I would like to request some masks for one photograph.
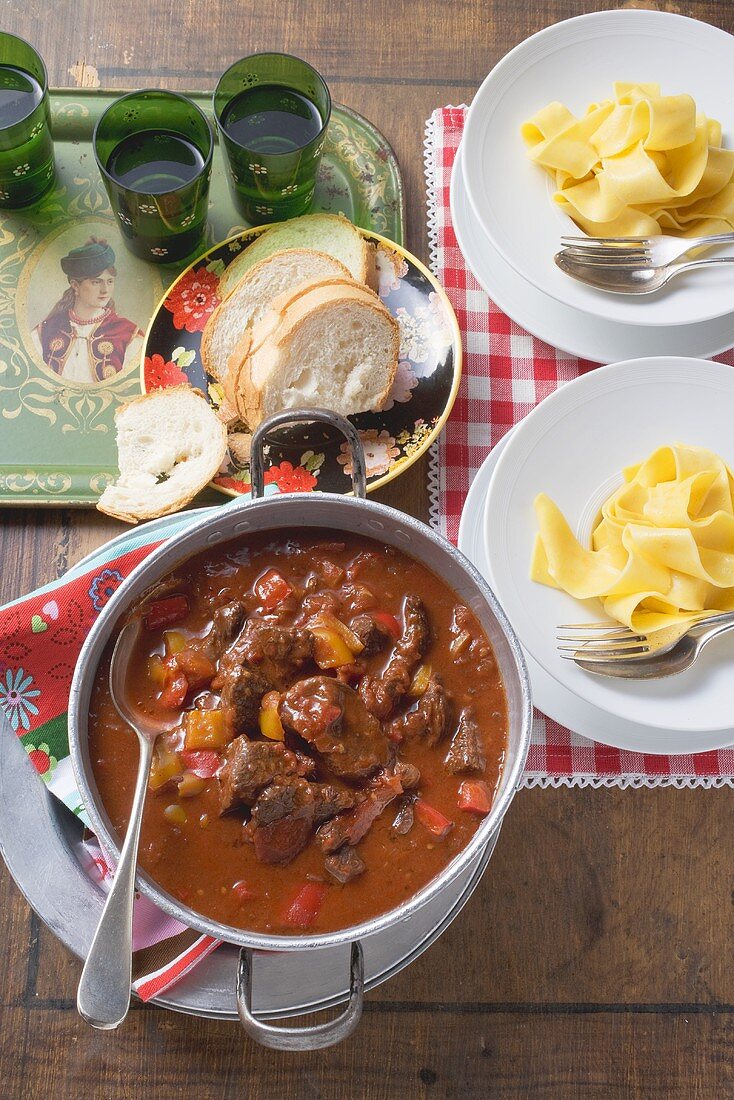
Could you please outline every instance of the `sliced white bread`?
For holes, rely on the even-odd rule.
[[[115,414],[120,475],[115,484],[106,487],[96,506],[105,514],[133,523],[169,514],[183,508],[218,472],[226,455],[227,445],[226,428],[200,392],[186,385],[180,385],[143,395],[120,407]]]
[[[353,279],[363,283],[368,281],[373,267],[372,249],[354,225],[343,215],[319,213],[299,217],[280,223],[265,231],[230,264],[220,281],[219,290],[220,296],[229,294],[243,275],[264,258],[284,249],[310,249],[330,255],[345,265]]]
[[[346,416],[382,408],[393,383],[398,364],[399,325],[373,291],[354,281],[341,279],[301,286],[280,296],[257,324],[248,329],[229,360],[229,388],[224,390],[251,431],[269,414],[291,407],[324,407]]]
[[[279,251],[262,259],[249,269],[230,291],[208,320],[202,334],[201,351],[202,361],[207,372],[223,383],[229,356],[249,324],[258,321],[277,296],[305,281],[333,277],[349,277],[350,273],[343,263],[326,253],[302,248]]]

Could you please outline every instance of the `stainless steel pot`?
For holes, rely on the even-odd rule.
[[[101,612],[79,655],[70,692],[69,731],[71,756],[77,783],[92,824],[104,848],[116,856],[121,848],[97,791],[89,755],[88,716],[91,693],[98,663],[119,619],[153,583],[175,569],[181,560],[235,538],[261,532],[317,527],[369,537],[405,551],[441,577],[474,612],[492,643],[507,697],[509,725],[507,755],[493,807],[469,843],[433,881],[401,906],[373,919],[341,931],[318,935],[284,936],[257,934],[210,920],[166,893],[146,873],[138,873],[137,886],[162,909],[193,929],[241,947],[237,986],[238,1014],[247,1033],[263,1045],[279,1049],[316,1049],[338,1043],[355,1029],[361,1015],[364,977],[362,943],[403,930],[418,911],[430,906],[438,924],[451,906],[451,884],[481,862],[483,854],[497,832],[521,777],[528,750],[531,730],[531,706],[529,681],[520,646],[493,593],[479,573],[455,547],[418,520],[366,498],[364,456],[359,438],[351,423],[325,410],[295,410],[277,414],[263,423],[253,437],[251,472],[254,499],[216,509],[151,553],[127,578]],[[312,952],[317,966],[320,953],[345,945],[351,945],[349,994],[346,1008],[336,1019],[313,1027],[274,1027],[255,1017],[252,1011],[252,952]],[[289,494],[263,499],[263,451],[267,434],[287,422],[318,421],[339,428],[352,448],[354,496]]]

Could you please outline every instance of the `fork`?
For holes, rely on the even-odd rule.
[[[615,627],[610,621],[560,625],[557,630],[573,632],[558,635],[557,641],[572,641],[574,645],[557,647],[562,659],[575,661],[584,670],[604,675],[634,679],[648,679],[659,678],[681,672],[692,665],[706,644],[714,638],[734,628],[734,611],[704,617],[647,634],[643,632],[635,632],[624,626]]]
[[[734,232],[705,237],[681,238],[669,236],[649,237],[618,237],[606,238],[566,235],[562,236],[561,241],[565,253],[570,257],[577,258],[589,264],[616,264],[627,266],[665,266],[696,249],[722,244],[734,243]]]

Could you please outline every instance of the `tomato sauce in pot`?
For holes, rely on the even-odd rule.
[[[464,848],[491,807],[500,780],[507,740],[507,703],[492,648],[476,618],[439,577],[406,554],[366,538],[310,529],[301,534],[270,533],[232,542],[192,557],[148,593],[130,612],[142,621],[127,688],[132,705],[165,718],[174,726],[156,744],[139,850],[139,865],[168,893],[212,920],[260,933],[292,935],[335,931],[369,920],[400,905],[429,883]],[[138,740],[112,705],[107,682],[113,638],[97,671],[90,709],[90,756],[100,797],[119,836],[126,830],[137,770]]]

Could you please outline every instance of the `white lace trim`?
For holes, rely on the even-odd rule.
[[[682,776],[678,775],[658,776],[645,776],[637,774],[624,774],[617,776],[597,776],[585,774],[568,776],[532,775],[525,774],[519,785],[519,789],[574,787],[637,789],[644,788],[673,787],[677,789],[690,789],[703,787],[709,789],[734,788],[734,776]]]
[[[645,788],[672,787],[678,789],[704,788],[709,789],[734,788],[734,776],[656,775],[652,776],[630,773],[613,776],[599,776],[585,773],[559,776],[532,774],[525,774],[519,785],[520,789],[574,787],[638,789]],[[427,227],[429,247],[429,265],[435,276],[439,276],[438,235],[438,218],[435,157],[436,153],[436,132],[439,113],[437,109],[426,122],[424,144],[424,171],[426,186]],[[429,521],[434,528],[444,533],[440,508],[441,475],[438,441],[430,447],[428,469]],[[448,104],[448,109],[457,109]]]

